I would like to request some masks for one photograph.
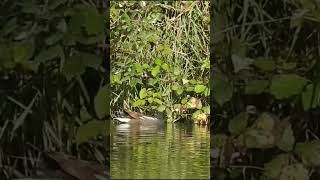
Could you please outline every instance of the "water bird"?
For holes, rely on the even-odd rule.
[[[128,111],[130,110],[124,110],[124,111],[127,116],[128,117],[117,117],[113,119],[115,119],[122,123],[134,124],[143,125],[161,125],[163,122],[163,113],[160,113],[155,116],[157,117],[148,116],[138,112]]]

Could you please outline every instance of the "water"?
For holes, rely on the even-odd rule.
[[[210,175],[210,162],[209,157],[210,140],[209,133],[206,127],[202,127],[195,125],[182,125],[168,124],[161,128],[156,126],[140,127],[123,124],[115,127],[112,140],[111,165],[111,178],[114,179],[209,179]]]

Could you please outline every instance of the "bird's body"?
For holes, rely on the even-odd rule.
[[[121,117],[113,118],[123,123],[135,124],[144,125],[155,125],[160,124],[162,123],[162,119],[161,117],[157,118],[158,117],[153,117],[147,116],[141,113],[125,110],[125,113],[129,116],[127,117]]]

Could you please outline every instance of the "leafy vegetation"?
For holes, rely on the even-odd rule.
[[[113,115],[117,115],[116,110],[127,108],[139,109],[148,113],[161,112],[165,113],[168,121],[175,121],[185,119],[189,120],[191,119],[198,123],[207,124],[210,108],[208,98],[210,94],[209,81],[209,71],[210,67],[209,56],[209,2],[188,1],[182,2],[176,2],[172,1],[164,2],[151,2],[147,1],[135,2],[126,1],[124,2],[111,2],[111,7],[110,11],[111,17],[111,87],[112,91],[111,102],[111,109],[114,110]]]
[[[105,102],[100,102],[104,95],[104,70],[101,66],[102,62],[105,32],[106,2],[102,1],[71,1],[67,0],[47,1],[11,1],[5,0],[0,2],[0,21],[1,25],[0,32],[0,135],[0,179],[8,179],[32,176],[37,177],[43,162],[43,155],[48,151],[57,151],[75,155],[79,158],[99,161],[105,164],[108,153],[107,144],[109,140],[105,119],[108,115],[107,111],[108,107]]]
[[[233,179],[260,180],[319,179],[319,130],[319,87],[319,24],[319,9],[320,5],[318,1],[310,0],[278,1],[259,1],[248,0],[244,1],[214,1],[211,13],[212,23],[211,27],[212,33],[211,52],[214,56],[214,65],[212,69],[213,87],[213,95],[212,104],[215,111],[214,120],[211,124],[211,157],[212,163],[211,175],[212,179]]]

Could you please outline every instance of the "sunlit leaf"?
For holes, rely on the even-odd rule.
[[[143,98],[147,97],[148,93],[147,95],[147,91],[146,88],[142,88],[139,93],[139,97],[142,99],[145,99]]]
[[[194,89],[194,92],[199,93],[203,92],[206,88],[206,86],[204,85],[196,85]]]

